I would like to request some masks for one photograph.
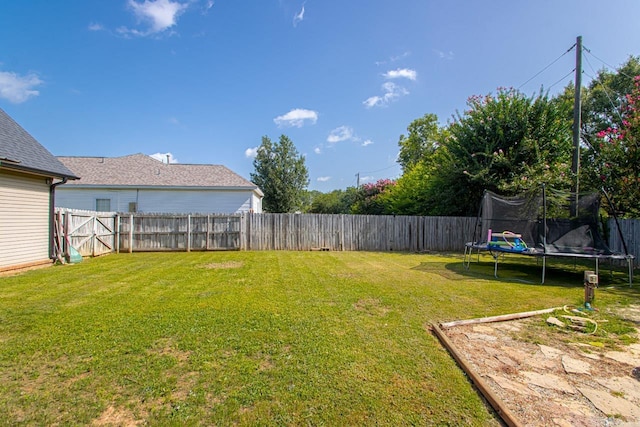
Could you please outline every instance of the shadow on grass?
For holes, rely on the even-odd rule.
[[[498,264],[498,278],[494,277],[494,261],[487,258],[478,260],[474,259],[467,270],[462,262],[423,262],[411,269],[438,275],[448,280],[455,281],[461,281],[473,279],[478,280],[495,280],[509,282],[517,282],[526,285],[572,287],[583,287],[584,270],[595,270],[593,265],[585,262],[567,263],[547,260],[545,279],[545,283],[541,285],[542,273],[542,262],[538,259],[501,259]],[[640,295],[640,286],[634,282],[634,286],[629,287],[627,273],[618,269],[601,266],[599,273],[600,287],[614,288],[616,292],[620,292],[626,295]]]

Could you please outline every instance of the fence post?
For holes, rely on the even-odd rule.
[[[91,256],[94,257],[96,256],[96,251],[97,229],[97,225],[98,221],[97,219],[97,215],[94,215],[92,219],[92,226],[91,247]]]
[[[239,215],[238,231],[239,233],[238,237],[239,241],[239,250],[245,250],[245,243],[246,243],[244,239],[246,238],[245,227],[245,213],[241,212]]]
[[[187,244],[186,251],[189,252],[191,251],[191,214],[187,215]]]
[[[341,221],[340,234],[340,251],[344,251],[344,214],[341,214],[340,217]]]
[[[251,237],[252,227],[252,218],[253,214],[252,213],[248,213],[244,215],[246,220],[245,226],[246,240],[246,244],[245,249],[247,250],[251,250],[252,248],[252,241]]]
[[[132,253],[133,251],[133,233],[134,221],[134,217],[131,213],[129,217],[130,221],[129,240],[129,253]]]
[[[64,247],[63,256],[67,261],[70,257],[70,238],[69,234],[70,224],[71,220],[70,219],[71,214],[67,209],[64,214],[64,229],[63,233],[64,237]]]
[[[210,221],[211,223],[211,215],[207,215],[207,219],[206,238],[206,250],[210,250],[210,242],[211,226]]]
[[[118,255],[120,252],[120,215],[116,213],[115,218],[114,230],[115,242],[115,250]]]
[[[63,229],[62,216],[61,212],[58,209],[55,213],[56,219],[55,217],[54,226],[55,230],[53,234],[55,241],[53,245],[53,252],[56,257],[62,262],[63,258],[63,249],[64,233]]]

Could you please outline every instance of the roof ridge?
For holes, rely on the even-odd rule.
[[[125,156],[115,157],[60,157],[59,159],[70,168],[78,171],[83,179],[71,185],[81,185],[123,187],[168,187],[245,188],[254,190],[259,187],[224,165],[175,163],[165,163],[150,156],[139,153]]]

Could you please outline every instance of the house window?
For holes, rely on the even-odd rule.
[[[128,212],[133,213],[137,212],[137,203],[135,202],[129,202],[128,207]]]
[[[109,199],[96,199],[96,211],[101,212],[107,212],[111,211],[111,207],[110,204],[111,200]]]

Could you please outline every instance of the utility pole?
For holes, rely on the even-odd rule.
[[[572,213],[573,216],[577,216],[578,212],[579,175],[580,163],[580,149],[581,115],[581,87],[582,65],[582,36],[578,36],[576,40],[576,56],[575,79],[574,105],[573,116],[573,148],[572,171],[575,180],[572,186],[572,192],[575,198]]]
[[[358,173],[360,172],[356,173],[357,183],[356,188],[359,188],[360,184],[360,173]]]

